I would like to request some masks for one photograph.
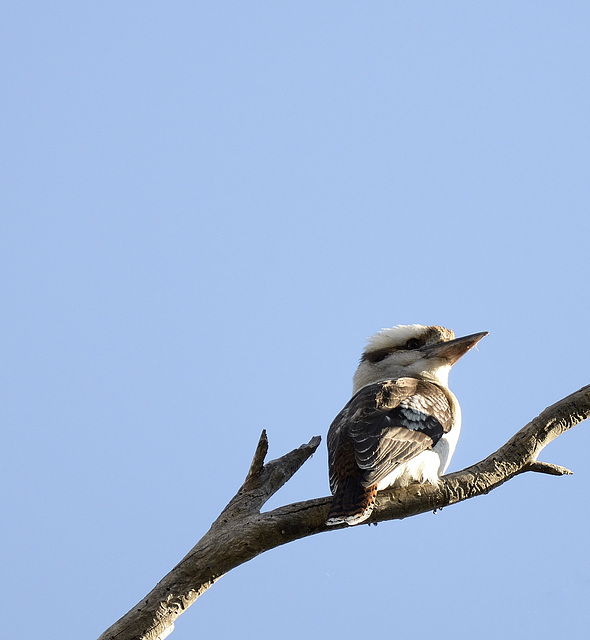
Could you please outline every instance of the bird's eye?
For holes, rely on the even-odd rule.
[[[405,348],[410,350],[417,349],[423,346],[423,341],[420,340],[416,338],[411,338],[406,342],[405,347]]]

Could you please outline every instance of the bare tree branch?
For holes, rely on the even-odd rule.
[[[268,550],[300,538],[345,526],[327,527],[325,521],[331,496],[292,504],[260,514],[262,507],[297,471],[319,446],[319,435],[282,457],[264,464],[268,446],[267,435],[263,430],[245,482],[205,535],[168,575],[163,578],[145,598],[100,636],[99,640],[161,640],[172,632],[175,620],[218,579],[233,568]],[[438,486],[414,484],[402,489],[386,490],[378,494],[376,506],[368,523],[404,518],[421,513],[435,510],[475,496],[485,494],[517,475],[529,471],[558,475],[571,474],[569,470],[557,465],[537,461],[537,457],[544,447],[556,437],[590,416],[590,384],[549,407],[512,437],[506,444],[482,461],[463,470],[443,477]]]

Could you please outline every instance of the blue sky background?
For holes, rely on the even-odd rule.
[[[491,334],[455,367],[450,382],[463,407],[464,429],[451,469],[458,470],[488,455],[546,406],[590,382],[588,314],[590,5],[583,2],[214,2],[5,2],[0,10],[1,120],[0,347],[2,450],[2,615],[9,638],[95,638],[140,599],[195,543],[242,483],[262,427],[268,429],[272,459],[325,431],[350,394],[351,378],[367,335],[398,323],[444,324],[461,335],[487,329]],[[587,637],[590,426],[584,423],[546,448],[542,459],[573,468],[574,477],[524,476],[481,498],[408,520],[323,534],[269,552],[225,576],[179,619],[172,638],[430,637],[479,638],[518,637]],[[325,444],[268,506],[328,495]]]

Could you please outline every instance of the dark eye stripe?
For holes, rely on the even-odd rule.
[[[404,345],[396,348],[390,348],[378,350],[377,351],[365,352],[362,356],[361,360],[376,363],[380,362],[392,353],[398,350],[414,350],[424,346],[425,341],[417,338],[410,338]]]
[[[363,359],[365,359],[372,363],[376,363],[381,361],[385,359],[391,352],[391,350],[384,350],[378,351],[363,354]]]

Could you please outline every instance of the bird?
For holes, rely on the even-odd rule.
[[[377,492],[389,487],[404,486],[414,482],[436,485],[448,466],[455,449],[461,428],[461,411],[458,401],[447,385],[450,369],[464,354],[478,343],[489,332],[481,332],[457,338],[452,330],[437,325],[429,326],[415,324],[396,326],[380,331],[369,338],[353,378],[353,396],[331,424],[327,436],[329,479],[333,497],[326,521],[327,526],[360,524],[369,518],[373,509]]]

